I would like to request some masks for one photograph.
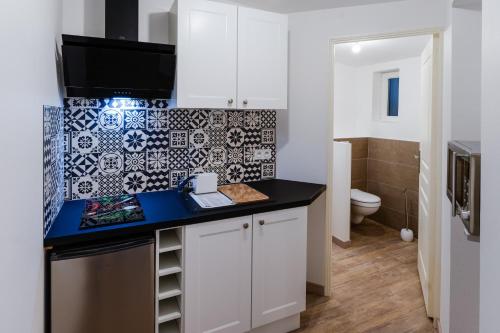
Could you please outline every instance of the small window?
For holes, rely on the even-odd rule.
[[[388,97],[387,116],[392,117],[396,117],[398,116],[399,102],[399,78],[390,78],[388,81]]]
[[[374,119],[381,121],[396,121],[399,116],[399,82],[400,84],[399,70],[393,70],[395,71],[383,72],[378,72],[374,73],[374,87],[373,91],[374,93],[373,98],[374,104]]]

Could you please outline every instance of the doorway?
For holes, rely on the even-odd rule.
[[[388,155],[397,155],[397,150],[402,146],[409,147],[405,144],[393,141],[401,141],[394,129],[399,127],[399,132],[407,136],[413,136],[411,141],[418,142],[418,147],[412,161],[418,169],[416,176],[415,186],[411,188],[412,194],[418,198],[417,204],[410,208],[413,212],[413,231],[417,238],[414,242],[417,253],[418,276],[428,318],[439,318],[440,272],[440,208],[439,204],[441,177],[441,101],[442,37],[440,31],[424,31],[381,36],[373,36],[331,40],[332,76],[332,93],[330,121],[329,154],[329,188],[334,190],[329,192],[327,215],[330,222],[330,234],[335,237],[339,231],[337,219],[345,219],[340,229],[340,246],[349,247],[351,223],[345,223],[346,214],[350,217],[350,206],[346,209],[346,200],[350,203],[350,197],[344,199],[342,209],[335,205],[338,187],[334,180],[348,177],[354,182],[345,185],[350,194],[351,185],[355,182],[368,192],[378,185],[378,190],[383,192],[382,197],[390,195],[384,187],[384,163],[377,163]],[[403,38],[422,40],[422,45],[418,55],[412,54],[408,56],[419,69],[419,91],[418,124],[426,124],[419,128],[415,124],[417,118],[408,119],[408,107],[400,104],[408,101],[408,71],[403,69],[403,64],[395,65],[385,60],[385,66],[376,66],[369,71],[355,74],[337,66],[336,63],[345,50],[357,55],[372,44],[380,43],[390,45]],[[371,188],[363,187],[363,179],[354,179],[352,172],[359,174],[359,166],[348,175],[338,173],[333,161],[335,153],[334,139],[364,139],[369,140],[373,137],[375,154],[374,163],[379,170],[382,185],[370,181]],[[371,92],[362,97],[338,91],[338,74],[352,78],[351,83],[355,81],[354,75],[364,75],[370,79],[364,81],[364,90]],[[336,115],[340,104],[358,104],[359,113],[351,111]],[[398,51],[392,51],[393,55],[399,53],[400,58],[409,52],[409,44]],[[398,82],[400,98],[399,109],[393,95]],[[351,150],[352,154],[360,154],[357,147]],[[394,126],[398,123],[407,122],[406,126]],[[397,223],[405,227],[405,219]],[[332,292],[335,296],[335,284],[332,284]],[[372,129],[366,132],[367,125],[371,125]],[[334,256],[332,265],[336,265]],[[389,143],[389,150],[384,146]],[[388,132],[393,133],[384,138]],[[379,56],[375,52],[374,59]],[[346,89],[345,85],[339,90]]]

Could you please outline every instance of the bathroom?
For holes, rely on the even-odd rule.
[[[421,111],[422,103],[421,55],[432,39],[429,35],[416,36],[336,44],[335,50],[334,99],[334,175],[338,174],[337,183],[341,182],[337,188],[338,195],[334,195],[334,207],[346,211],[346,204],[336,197],[346,197],[346,188],[350,189],[350,205],[348,213],[338,217],[334,214],[333,239],[339,244],[348,244],[350,240],[349,234],[336,234],[339,219],[346,228],[346,215],[349,215],[351,227],[368,221],[372,221],[396,230],[409,229],[414,237],[418,237],[420,142],[428,122]]]
[[[430,129],[435,120],[436,114],[431,105],[438,92],[433,80],[434,60],[436,55],[436,36],[422,34],[411,36],[334,43],[333,66],[333,152],[332,239],[333,279],[333,293],[349,295],[353,289],[371,297],[360,297],[358,307],[371,300],[382,308],[396,299],[398,293],[411,293],[416,317],[422,320],[422,325],[427,325],[425,320],[431,311],[428,291],[425,286],[430,255],[433,251],[429,234],[433,225],[431,197],[432,187],[436,182],[431,168],[438,159],[431,152],[440,144]]]

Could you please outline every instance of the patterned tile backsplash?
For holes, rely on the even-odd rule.
[[[201,172],[216,172],[220,184],[274,178],[276,167],[276,114],[274,110],[251,110],[247,111],[229,110],[168,109],[167,100],[121,99],[97,99],[67,98],[64,103],[64,196],[66,200],[81,199],[99,196],[165,190],[176,186],[179,179]],[[254,160],[254,150],[261,149],[271,149],[272,156],[269,160],[259,161]]]
[[[63,143],[63,109],[59,107],[44,106],[43,111],[43,184],[44,184],[43,193],[44,200],[43,204],[44,220],[43,231],[45,236],[53,223],[64,201],[64,194],[63,190],[64,186]]]

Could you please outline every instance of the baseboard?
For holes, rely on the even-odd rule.
[[[349,248],[351,245],[351,241],[343,241],[339,239],[334,236],[332,236],[332,239],[334,243],[342,248]]]
[[[315,283],[309,282],[307,282],[306,287],[306,289],[307,293],[314,294],[320,296],[325,296],[325,286],[320,285]]]

